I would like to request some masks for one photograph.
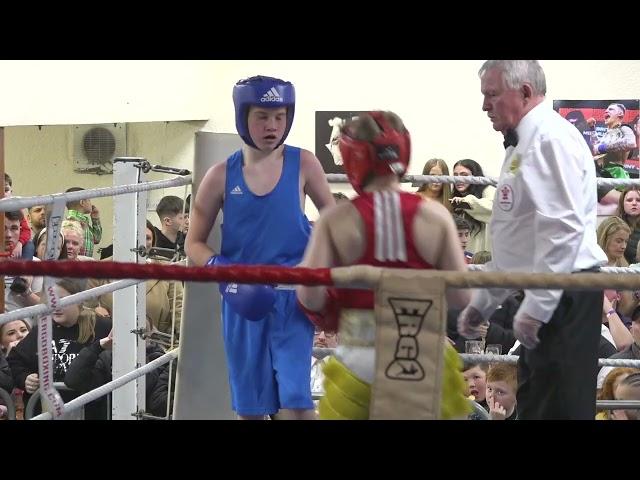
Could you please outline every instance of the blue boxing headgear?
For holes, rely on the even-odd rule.
[[[262,76],[254,76],[237,82],[233,90],[233,99],[235,107],[236,123],[236,128],[243,141],[253,148],[257,148],[250,136],[248,125],[248,113],[250,106],[258,106],[269,108],[287,107],[287,124],[282,138],[276,148],[284,142],[292,126],[295,108],[295,89],[292,83],[277,78]]]

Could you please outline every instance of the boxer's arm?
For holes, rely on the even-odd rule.
[[[302,261],[299,266],[311,268],[329,268],[335,265],[335,255],[328,227],[329,222],[326,215],[321,215],[318,220],[314,225],[311,237]],[[322,286],[313,287],[305,286],[298,286],[296,289],[299,302],[306,308],[313,311],[320,311],[325,307],[326,297],[326,287]]]
[[[304,193],[310,197],[318,211],[330,206],[335,205],[335,201],[333,197],[322,166],[320,162],[313,153],[306,150],[301,150],[301,178]]]
[[[451,216],[444,206],[436,202],[430,202],[423,201],[414,220],[414,242],[421,257],[439,270],[467,271],[468,270],[455,225]],[[469,303],[471,296],[469,289],[448,288],[446,296],[449,305],[454,308],[462,309]]]
[[[207,240],[223,202],[226,174],[226,162],[215,165],[208,170],[198,188],[196,196],[190,210],[189,227],[185,242],[185,251],[189,258],[198,266],[204,266],[214,252],[207,244]]]

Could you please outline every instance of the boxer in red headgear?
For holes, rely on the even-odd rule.
[[[394,113],[377,111],[361,115],[343,127],[340,143],[340,150],[349,181],[359,195],[350,202],[344,202],[324,211],[315,225],[301,266],[308,267],[328,267],[360,264],[396,268],[439,269],[465,271],[466,265],[451,215],[440,203],[400,190],[399,179],[408,168],[411,147],[410,136],[401,119]],[[340,330],[340,344],[325,368],[325,395],[319,405],[320,417],[328,419],[366,419],[369,415],[370,392],[375,372],[375,328],[373,292],[368,290],[341,290],[333,288],[299,286],[297,290],[299,303],[311,321],[323,330]],[[462,364],[453,347],[447,346],[445,353],[445,370],[442,387],[441,418],[463,417],[470,410],[464,396],[465,385],[460,370]],[[453,306],[464,307],[470,298],[466,290],[450,289],[446,296]]]

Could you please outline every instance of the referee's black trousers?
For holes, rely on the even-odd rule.
[[[540,343],[533,351],[522,347],[518,365],[518,383],[517,402],[518,420],[562,419],[594,420],[596,413],[596,386],[598,349],[601,332],[603,297],[603,291],[564,291],[559,304],[550,321],[541,327],[539,333]]]

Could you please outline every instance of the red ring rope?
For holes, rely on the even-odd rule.
[[[188,267],[176,265],[144,264],[117,262],[83,261],[47,261],[35,262],[23,260],[0,261],[0,275],[26,275],[83,278],[179,280],[186,281],[221,281],[237,283],[282,284],[307,285],[333,285],[330,269],[324,268],[320,269],[259,265],[255,266],[237,265],[214,267]]]

